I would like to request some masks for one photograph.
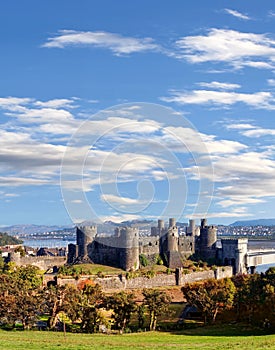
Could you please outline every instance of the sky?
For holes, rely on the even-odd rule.
[[[192,218],[207,217],[210,223],[229,224],[237,220],[274,217],[275,199],[275,124],[274,120],[275,104],[274,96],[275,76],[275,10],[273,1],[173,0],[141,0],[137,1],[117,0],[47,0],[9,0],[0,3],[0,124],[0,198],[1,226],[16,224],[51,224],[70,225],[86,220],[94,221],[168,218],[175,217],[182,222]]]

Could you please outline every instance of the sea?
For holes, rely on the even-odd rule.
[[[54,239],[50,238],[52,239],[24,239],[23,242],[24,245],[30,247],[35,248],[39,248],[43,247],[48,248],[59,248],[66,247],[71,243],[75,243],[77,239],[65,240],[58,238]]]

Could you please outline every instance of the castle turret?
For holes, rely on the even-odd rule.
[[[158,233],[160,237],[162,236],[165,230],[165,227],[164,220],[158,220]]]
[[[178,251],[178,237],[179,237],[178,233],[178,229],[176,225],[176,219],[172,218],[170,218],[169,221],[169,226],[167,234],[167,240],[168,238],[167,247],[168,252],[171,251]]]
[[[200,256],[204,259],[211,259],[215,258],[216,252],[215,248],[215,244],[217,240],[217,228],[213,226],[207,226],[207,220],[202,218],[201,223],[200,231],[199,244],[199,252]]]
[[[194,236],[196,235],[196,231],[195,220],[191,219],[189,221],[189,225],[186,229],[186,235],[189,236]]]
[[[97,227],[95,226],[83,226],[81,227],[77,227],[76,232],[76,237],[77,245],[76,249],[78,253],[77,257],[84,258],[82,257],[87,257],[88,254],[87,245],[93,242],[97,234]]]
[[[139,267],[139,233],[138,228],[124,227],[120,228],[119,229],[120,251],[120,260],[121,268],[127,271],[132,270],[137,270]]]

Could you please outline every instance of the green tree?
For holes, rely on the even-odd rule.
[[[85,284],[84,288],[80,291],[77,306],[77,316],[81,321],[81,330],[88,332],[95,332],[100,323],[104,322],[104,318],[103,318],[101,310],[105,307],[106,302],[106,298],[101,288],[98,284],[94,286],[89,284]]]
[[[123,291],[121,291],[108,298],[107,305],[108,308],[113,310],[112,318],[114,319],[116,327],[123,333],[125,329],[129,324],[130,322],[131,316],[136,310],[136,305],[133,293],[127,293]]]
[[[145,311],[146,309],[144,305],[142,304],[137,307],[138,322],[138,326],[141,330],[144,326],[145,320]]]
[[[77,315],[76,306],[78,301],[79,291],[74,287],[69,285],[61,286],[51,286],[44,290],[44,303],[43,305],[44,311],[49,313],[48,326],[50,329],[54,329],[59,319],[59,314],[63,312],[67,314],[72,320],[76,320],[76,313]]]
[[[144,297],[144,304],[147,308],[149,312],[150,321],[150,325],[149,326],[150,330],[155,330],[157,325],[157,318],[162,314],[163,314],[168,311],[168,308],[171,302],[171,298],[163,291],[162,291],[155,289],[144,289],[142,293]]]
[[[219,280],[211,279],[205,281],[193,283],[189,283],[182,287],[182,291],[188,303],[195,306],[203,313],[204,317],[205,323],[211,323],[215,322],[217,314],[223,311],[232,307],[234,299],[235,291],[236,291],[234,283],[228,278]]]
[[[37,282],[32,275],[33,270],[26,268],[22,267],[16,269],[12,269],[9,273],[0,275],[0,319],[3,324],[10,325],[14,327],[17,320],[21,321],[24,329],[28,329],[32,326],[39,316],[41,303],[40,294],[41,289],[40,284],[42,284]]]

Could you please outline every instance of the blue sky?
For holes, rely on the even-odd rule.
[[[171,1],[84,1],[69,0],[27,1],[12,0],[1,3],[0,12],[1,73],[0,86],[0,162],[1,226],[19,223],[68,224],[85,220],[117,220],[175,216],[184,221],[192,217],[208,216],[210,222],[227,224],[241,219],[274,217],[275,197],[275,130],[274,126],[275,46],[274,30],[275,12],[273,1]]]

